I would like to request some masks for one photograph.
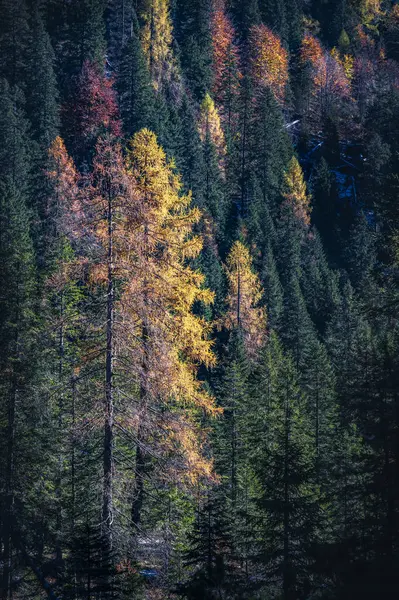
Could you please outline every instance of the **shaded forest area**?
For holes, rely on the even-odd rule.
[[[0,0],[0,600],[179,600],[310,600],[397,599],[399,590],[399,3],[387,0]]]

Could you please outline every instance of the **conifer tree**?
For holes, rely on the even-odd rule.
[[[179,112],[182,131],[181,130],[180,144],[176,156],[177,166],[182,175],[182,180],[186,190],[191,190],[193,195],[193,202],[201,208],[204,207],[204,177],[205,169],[204,148],[199,134],[195,112],[195,108],[186,94],[182,100]],[[214,150],[212,156],[215,160],[214,164],[209,164],[210,168],[215,165],[214,175],[217,179],[221,178],[216,154]]]
[[[248,37],[251,27],[260,25],[261,21],[261,14],[258,0],[230,0],[231,10],[235,21],[239,27],[241,36],[245,41]]]
[[[202,101],[200,109],[199,129],[200,137],[203,142],[211,143],[217,151],[221,168],[224,168],[224,158],[226,151],[224,133],[221,124],[220,117],[213,101],[209,94],[207,93]]]
[[[254,394],[254,420],[249,434],[252,440],[252,462],[260,488],[258,503],[261,514],[260,526],[263,530],[258,550],[258,559],[264,567],[269,589],[275,594],[279,593],[286,599],[296,598],[306,593],[310,586],[311,560],[310,550],[314,540],[318,520],[317,489],[312,486],[314,462],[314,453],[311,442],[309,424],[305,409],[305,399],[300,390],[296,371],[290,358],[284,355],[276,336],[272,333],[264,351],[257,373]]]
[[[254,167],[263,197],[263,203],[267,203],[271,214],[275,217],[277,209],[277,201],[288,163],[292,153],[292,146],[284,128],[282,113],[271,90],[267,87],[257,90],[253,115],[249,127],[250,163]]]
[[[227,594],[233,598],[237,598],[244,590],[242,578],[235,564],[231,527],[223,505],[223,501],[218,493],[209,493],[205,504],[200,508],[194,529],[190,536],[190,546],[185,558],[185,566],[192,569],[190,577],[180,590],[188,600],[198,600],[202,598],[208,600]]]
[[[30,228],[30,213],[28,208],[30,167],[29,160],[29,140],[27,136],[27,124],[20,107],[19,91],[10,88],[4,79],[0,83],[0,96],[3,109],[0,119],[1,167],[0,201],[1,205],[0,227],[1,285],[4,291],[1,295],[0,339],[1,357],[0,361],[1,381],[0,396],[2,457],[0,483],[2,491],[1,525],[2,549],[2,597],[6,600],[11,597],[17,576],[14,557],[15,553],[16,521],[20,522],[23,508],[16,504],[24,492],[24,473],[27,469],[28,449],[31,440],[30,429],[36,421],[37,413],[32,408],[31,421],[27,420],[30,398],[37,398],[32,388],[36,377],[37,355],[35,348],[34,327],[36,326],[37,292],[34,254]],[[39,459],[35,450],[32,457]],[[40,445],[38,440],[36,448]]]
[[[105,25],[104,16],[106,5],[105,0],[72,0],[67,6],[68,34],[68,71],[74,74],[79,73],[86,61],[93,63],[98,67],[102,68],[104,61],[106,48],[105,33]]]
[[[271,330],[275,330],[281,328],[281,321],[283,310],[283,289],[280,281],[275,258],[271,244],[269,243],[264,255],[262,273],[262,283],[264,290],[265,305],[267,306],[269,326]]]
[[[311,186],[313,201],[312,220],[316,226],[322,237],[327,251],[331,256],[334,255],[339,235],[336,206],[337,200],[337,192],[333,175],[325,158],[322,158],[316,168],[311,181]]]
[[[285,1],[281,2],[274,0],[261,0],[259,4],[264,23],[273,30],[277,32],[286,45],[288,41],[288,23],[291,22],[292,14],[287,15]]]
[[[362,290],[363,295],[372,282],[372,272],[375,266],[376,257],[375,252],[375,235],[368,224],[366,216],[362,211],[357,217],[351,231],[351,235],[347,252],[348,262],[348,270],[353,284],[356,289]]]
[[[183,72],[190,89],[197,100],[201,100],[206,92],[211,89],[214,75],[211,70],[212,56],[211,17],[211,11],[213,0],[205,0],[199,3],[194,0],[176,0],[175,5],[176,37],[180,50],[180,59]]]
[[[170,12],[170,5],[169,0],[144,0],[141,5],[138,11],[138,16],[140,24],[140,35],[143,48],[151,78],[156,91],[160,91],[164,89],[166,85],[174,84],[178,86],[178,76],[175,59],[172,50],[173,34],[173,30]]]
[[[242,242],[238,241],[233,244],[226,261],[226,271],[228,283],[227,310],[224,326],[228,329],[236,329],[241,332],[247,352],[250,357],[255,357],[258,349],[263,344],[266,328],[266,311],[260,304],[263,291],[257,274],[253,272],[252,262],[248,248]]]
[[[117,82],[118,97],[120,110],[125,132],[127,136],[131,136],[137,131],[144,127],[153,128],[155,120],[155,104],[154,91],[147,65],[138,34],[138,24],[136,23],[130,38],[122,49],[120,64],[118,71]]]
[[[237,116],[239,87],[242,76],[240,72],[240,60],[239,51],[236,45],[236,33],[234,28],[226,11],[225,3],[223,0],[219,0],[216,4],[212,13],[211,23],[212,35],[212,58],[214,77],[212,89],[218,106],[223,119],[224,124],[227,129],[228,134],[232,135],[236,132],[238,115]]]
[[[60,124],[57,83],[54,69],[55,65],[55,57],[50,39],[45,29],[40,14],[37,9],[33,13],[31,28],[31,42],[29,50],[29,59],[27,65],[26,111],[32,127],[32,137],[39,142],[41,151],[46,152],[58,133]]]
[[[2,0],[0,7],[0,11],[2,16],[0,28],[0,48],[3,59],[0,71],[0,77],[6,78],[11,86],[15,86],[24,87],[28,59],[27,55],[29,35],[29,27],[27,6],[25,0]]]
[[[110,0],[107,4],[106,15],[107,35],[109,59],[114,72],[119,70],[119,68],[122,52],[132,35],[134,28],[137,28],[137,19],[132,0]]]
[[[283,104],[286,96],[286,89],[288,82],[288,56],[287,52],[283,47],[280,40],[272,31],[262,24],[251,28],[249,43],[251,61],[250,66],[251,72],[255,85],[262,87],[269,86],[279,103]]]
[[[191,196],[180,196],[181,183],[179,177],[173,174],[162,149],[158,147],[155,135],[147,130],[142,130],[133,139],[129,149],[127,165],[138,194],[137,215],[137,243],[135,278],[129,286],[129,296],[124,297],[128,307],[137,317],[139,325],[134,325],[142,345],[139,357],[139,392],[136,464],[136,474],[133,493],[132,524],[136,529],[140,525],[145,473],[148,463],[148,456],[145,450],[149,435],[157,420],[157,412],[152,414],[151,409],[161,401],[165,407],[176,404],[177,410],[182,403],[193,409],[184,413],[178,410],[171,412],[166,424],[171,439],[181,450],[188,469],[188,476],[195,477],[196,472],[209,473],[209,465],[201,456],[195,437],[195,409],[201,408],[212,414],[215,410],[212,399],[203,389],[195,374],[194,364],[199,361],[211,366],[214,360],[207,337],[208,327],[203,319],[192,314],[192,307],[195,301],[210,302],[213,298],[209,291],[201,289],[204,277],[186,265],[186,259],[197,256],[201,248],[201,239],[191,235],[193,225],[198,221],[200,214],[198,210],[189,208]],[[168,357],[168,361],[165,365],[167,376],[159,372],[159,352]],[[174,333],[175,325],[181,329],[178,338]],[[158,250],[158,244],[162,245],[162,255]],[[162,418],[165,424],[165,414]]]

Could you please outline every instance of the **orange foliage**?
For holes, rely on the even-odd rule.
[[[315,124],[319,125],[321,120],[333,113],[338,103],[350,99],[350,81],[345,71],[343,62],[339,60],[335,52],[329,53],[324,50],[318,40],[310,34],[306,34],[303,39],[300,51],[300,61],[303,68],[309,69],[312,86],[311,91],[310,111]],[[346,65],[348,69],[353,68],[349,61]]]
[[[56,234],[59,233],[72,237],[76,236],[76,227],[82,216],[79,192],[79,185],[80,177],[71,158],[69,156],[62,138],[57,137],[50,146],[49,151],[50,164],[47,175],[53,185],[53,193],[50,198],[49,204],[47,208],[47,214],[53,221]]]
[[[288,54],[282,45],[280,38],[273,33],[269,28],[262,24],[251,27],[249,43],[251,55],[250,59],[252,75],[255,83],[260,86],[270,86],[276,98],[280,103],[284,102],[287,84],[289,79],[288,70]]]
[[[97,292],[106,290],[111,277],[115,292],[113,321],[115,396],[123,406],[116,419],[116,426],[131,431],[130,435],[137,438],[139,429],[153,455],[166,460],[190,482],[201,476],[211,477],[212,462],[204,457],[202,449],[204,443],[198,422],[203,412],[213,415],[219,414],[214,401],[197,378],[198,364],[212,366],[215,360],[210,339],[211,325],[192,311],[196,302],[207,304],[213,301],[213,294],[204,287],[204,276],[187,263],[201,251],[202,239],[192,232],[201,215],[199,210],[191,207],[191,195],[181,194],[182,184],[151,131],[143,130],[132,139],[125,159],[120,146],[109,136],[98,140],[91,173],[79,178],[61,140],[55,140],[51,154],[56,165],[49,174],[67,207],[78,206],[79,218],[67,231],[68,236],[79,239],[80,253],[85,256],[88,286]],[[98,348],[90,347],[90,352],[96,359],[103,353],[105,326],[88,322],[87,326],[98,339]]]
[[[230,128],[233,120],[236,115],[234,113],[234,99],[238,96],[239,90],[239,82],[242,77],[239,68],[239,52],[235,42],[236,34],[233,26],[226,12],[223,0],[214,1],[214,8],[211,19],[211,23],[213,54],[213,69],[214,81],[212,90],[217,104],[220,108],[223,119],[226,125]]]

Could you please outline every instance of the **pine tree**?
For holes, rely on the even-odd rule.
[[[254,420],[250,433],[253,451],[252,462],[260,489],[259,504],[262,532],[258,549],[258,558],[265,570],[266,583],[272,594],[280,593],[284,599],[298,598],[310,591],[311,558],[310,550],[314,540],[318,520],[317,497],[317,488],[313,485],[314,453],[311,442],[309,424],[305,408],[305,399],[300,390],[296,371],[291,360],[284,355],[276,336],[272,333],[264,351],[257,373],[254,394]]]
[[[212,64],[214,76],[212,90],[225,125],[228,137],[232,136],[237,129],[238,121],[238,107],[239,87],[242,76],[240,72],[240,57],[236,39],[237,35],[228,15],[223,1],[219,1],[213,11],[211,20],[212,40]]]
[[[51,143],[58,134],[60,124],[58,100],[57,82],[54,69],[55,65],[55,57],[49,37],[46,31],[41,17],[37,9],[33,13],[31,28],[31,42],[29,50],[26,97],[26,111],[32,126],[32,137],[39,142],[41,151],[46,152]]]
[[[204,2],[199,3],[194,0],[177,0],[175,9],[176,31],[176,37],[180,50],[180,59],[183,72],[190,89],[197,100],[201,100],[207,91],[211,89],[213,76],[211,68],[212,58],[212,44],[210,22],[212,0],[204,0]]]
[[[15,86],[24,87],[28,59],[27,57],[29,34],[28,12],[25,0],[2,0],[0,4],[0,13],[2,16],[0,28],[0,49],[3,59],[0,71],[0,77],[6,78],[11,86]]]
[[[0,199],[1,206],[0,229],[1,284],[3,292],[1,296],[0,341],[1,355],[0,366],[1,376],[0,403],[2,431],[2,454],[4,458],[1,469],[0,483],[2,491],[2,597],[7,600],[11,595],[17,578],[14,550],[16,532],[15,521],[21,519],[21,506],[16,503],[23,493],[24,479],[29,453],[27,446],[32,441],[30,430],[35,427],[37,415],[33,408],[29,419],[29,403],[32,397],[37,400],[33,386],[36,376],[37,356],[34,333],[37,322],[34,316],[38,306],[37,301],[35,263],[30,227],[31,215],[28,208],[30,167],[29,160],[29,140],[27,136],[27,124],[20,107],[19,91],[11,89],[4,80],[0,82],[0,96],[3,109],[0,120],[0,140],[2,149]],[[32,457],[37,460],[38,441]]]
[[[138,35],[137,23],[133,30],[130,38],[123,49],[121,55],[120,65],[118,70],[117,85],[119,105],[125,131],[127,136],[131,136],[137,131],[144,127],[154,128],[155,120],[155,103],[154,92],[145,58]]]
[[[104,16],[106,4],[104,0],[72,0],[67,7],[68,35],[67,34],[68,48],[68,60],[67,71],[73,74],[79,73],[86,61],[93,63],[98,67],[102,69],[104,61],[106,49],[105,34],[105,25]]]
[[[283,311],[283,289],[280,281],[276,263],[271,245],[269,242],[264,256],[262,270],[262,283],[264,290],[265,305],[267,306],[269,326],[272,331],[280,328]]]

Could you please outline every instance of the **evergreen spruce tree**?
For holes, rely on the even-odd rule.
[[[311,180],[311,187],[313,203],[312,219],[323,239],[327,251],[332,260],[336,262],[336,257],[338,249],[339,235],[337,212],[337,192],[334,177],[326,160],[322,157],[316,168]]]
[[[185,566],[191,570],[189,578],[178,591],[189,600],[215,600],[226,595],[230,598],[242,598],[245,588],[239,571],[236,565],[232,542],[232,526],[222,498],[218,490],[212,490],[208,495],[204,505],[200,507],[194,528],[189,538],[190,547],[185,556]]]
[[[106,4],[105,0],[72,0],[67,7],[68,31],[68,60],[65,66],[66,71],[73,74],[79,73],[85,61],[90,61],[102,68],[104,63],[106,47],[105,34],[106,32],[104,19]]]
[[[0,12],[1,16],[0,29],[0,53],[3,58],[0,70],[0,77],[6,78],[11,86],[15,86],[24,87],[28,60],[27,56],[29,35],[29,27],[27,6],[25,0],[2,0],[0,4]]]
[[[176,0],[175,14],[176,28],[176,36],[180,51],[180,60],[183,72],[187,80],[190,89],[197,100],[201,100],[206,92],[211,89],[212,79],[212,73],[211,69],[212,59],[212,45],[210,26],[212,4],[212,0],[205,0],[199,3],[194,0]]]
[[[301,287],[306,303],[307,308],[312,319],[317,328],[320,332],[324,332],[326,324],[332,315],[339,297],[339,291],[337,277],[337,273],[331,270],[328,263],[318,231],[313,228],[302,247],[301,268]]]
[[[275,217],[277,208],[276,203],[283,179],[283,175],[287,167],[288,162],[292,155],[292,151],[290,141],[284,129],[281,111],[271,90],[266,87],[257,92],[255,110],[250,130],[251,158],[250,162],[253,166],[263,194],[264,201],[269,203],[271,214]]]
[[[21,573],[15,560],[15,538],[21,534],[20,528],[26,523],[28,513],[23,501],[26,496],[25,486],[33,485],[32,478],[27,475],[32,434],[37,423],[39,404],[34,385],[37,380],[38,355],[36,347],[35,331],[38,321],[38,300],[36,284],[35,260],[31,234],[31,215],[28,207],[30,167],[29,158],[29,140],[27,136],[27,123],[21,110],[19,93],[2,80],[0,84],[0,96],[3,109],[0,118],[1,173],[0,194],[0,235],[1,281],[0,354],[1,385],[0,390],[1,430],[2,457],[1,472],[2,506],[1,510],[2,566],[2,598],[9,599]],[[40,464],[39,456],[41,440],[39,438],[31,452],[31,459]],[[29,510],[33,510],[38,498],[32,488]],[[35,399],[38,405],[34,406]]]
[[[136,24],[136,15],[134,9],[134,4],[132,0],[108,0],[105,15],[106,19],[107,45],[110,65],[114,73],[118,71],[122,52],[131,37]]]
[[[272,597],[282,597],[287,600],[306,596],[310,592],[312,567],[311,548],[316,538],[316,530],[319,519],[317,502],[318,496],[317,486],[313,485],[315,452],[311,442],[309,422],[305,406],[305,398],[300,390],[297,373],[290,358],[284,355],[276,336],[272,333],[264,351],[255,379],[253,429],[250,433],[253,451],[252,461],[260,490],[258,501],[262,532],[258,546],[258,559],[264,570],[264,582]]]
[[[361,290],[364,295],[372,282],[372,274],[376,264],[375,234],[370,227],[365,214],[362,211],[356,218],[350,233],[350,239],[346,253],[348,268],[352,283],[357,290]]]
[[[57,84],[54,68],[55,64],[55,58],[50,39],[46,31],[38,9],[33,12],[31,27],[31,41],[29,49],[29,58],[27,66],[26,91],[26,112],[31,124],[31,135],[39,143],[41,152],[46,152],[58,133],[60,124]]]
[[[263,22],[271,29],[277,32],[280,38],[287,44],[289,35],[288,32],[288,22],[291,22],[292,14],[287,15],[285,1],[281,2],[277,0],[260,0],[259,4]]]
[[[230,2],[232,14],[240,32],[242,38],[246,39],[252,26],[260,24],[261,20],[261,14],[258,0],[231,0]]]
[[[183,182],[187,190],[191,190],[193,195],[193,202],[200,207],[205,207],[204,192],[207,180],[204,176],[205,171],[204,150],[203,145],[198,130],[195,113],[195,108],[187,95],[184,95],[179,111],[181,126],[181,134],[178,141],[179,145],[176,157],[177,166],[182,175]],[[214,172],[212,175],[219,181],[220,177],[219,172]]]
[[[117,76],[117,88],[120,111],[126,135],[130,137],[136,132],[145,127],[154,128],[156,122],[154,90],[152,84],[146,61],[138,34],[138,25],[136,20],[130,37],[121,52],[121,58]]]
[[[281,320],[283,315],[284,295],[277,268],[276,262],[271,244],[269,242],[264,255],[262,269],[262,283],[264,290],[264,298],[268,313],[268,322],[270,330],[280,330],[282,325]]]

